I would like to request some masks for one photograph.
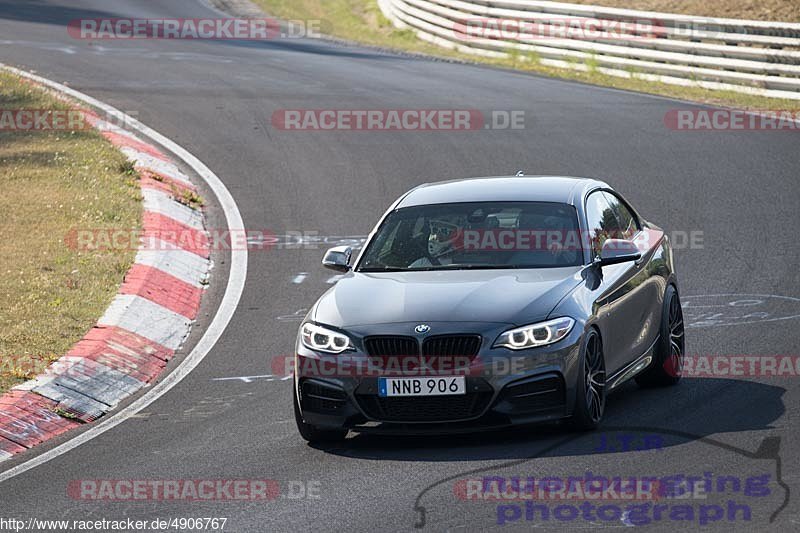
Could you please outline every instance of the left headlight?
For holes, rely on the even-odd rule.
[[[307,323],[302,325],[300,333],[301,340],[304,346],[312,350],[330,353],[340,353],[354,348],[349,337],[345,335],[311,323]]]
[[[493,347],[505,347],[514,350],[520,350],[548,345],[556,342],[562,339],[568,335],[574,325],[575,321],[569,317],[564,317],[548,321],[521,327],[502,333],[495,342]]]

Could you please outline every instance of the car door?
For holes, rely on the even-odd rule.
[[[600,283],[595,291],[595,311],[603,342],[607,370],[610,376],[625,366],[639,355],[635,349],[642,324],[640,295],[637,287],[642,281],[641,277],[648,275],[641,265],[632,261],[603,267]],[[627,236],[618,216],[610,203],[606,192],[598,189],[587,196],[585,208],[589,241],[592,258],[599,256],[604,241],[609,238],[622,238]]]
[[[630,323],[637,325],[627,347],[632,359],[638,357],[646,352],[656,340],[660,331],[661,303],[664,287],[663,281],[659,276],[655,276],[648,267],[648,259],[649,251],[640,247],[643,254],[642,260],[634,265],[629,280],[622,290],[630,294],[626,304]],[[604,195],[611,208],[618,220],[620,229],[619,238],[641,241],[638,237],[643,229],[635,214],[618,195],[610,191],[604,191]]]

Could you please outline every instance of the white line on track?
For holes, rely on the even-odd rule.
[[[205,332],[192,351],[176,368],[141,397],[122,410],[101,421],[91,428],[62,444],[10,469],[0,473],[0,482],[10,479],[60,456],[99,436],[139,413],[183,380],[205,357],[215,345],[233,316],[244,288],[247,271],[247,249],[243,247],[231,250],[230,272],[227,285],[218,310]],[[48,79],[0,63],[0,68],[29,79],[72,97],[100,110],[172,152],[204,180],[214,193],[225,215],[228,228],[231,232],[244,231],[244,224],[234,199],[222,181],[201,161],[179,145],[135,119],[108,105],[85,94]]]
[[[211,382],[212,381],[240,381],[244,383],[251,383],[255,380],[262,379],[266,379],[267,381],[271,381],[275,379],[275,376],[271,375],[253,375],[251,376],[240,376],[232,377],[212,378]]]

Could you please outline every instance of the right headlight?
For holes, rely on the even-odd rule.
[[[302,344],[306,347],[312,350],[337,354],[349,350],[354,349],[353,345],[349,337],[341,333],[310,323],[306,323],[301,326],[300,336]]]
[[[505,347],[514,350],[519,350],[526,349],[548,345],[559,341],[568,335],[574,325],[575,321],[568,317],[562,317],[557,319],[516,328],[502,333],[495,342],[493,347]]]

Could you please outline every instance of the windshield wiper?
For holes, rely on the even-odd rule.
[[[507,265],[491,265],[469,264],[448,264],[446,265],[436,265],[406,269],[409,271],[424,271],[447,270],[468,270],[491,269],[501,269],[514,268]]]
[[[405,271],[408,269],[393,267],[365,267],[360,269],[357,271],[363,273],[384,272],[400,272]]]

